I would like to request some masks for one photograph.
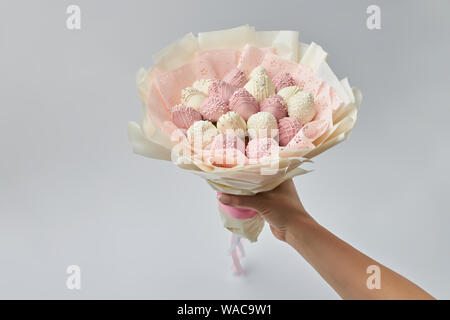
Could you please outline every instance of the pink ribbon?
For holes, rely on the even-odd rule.
[[[242,275],[244,272],[242,267],[240,263],[240,258],[244,257],[246,255],[245,254],[242,242],[243,240],[241,237],[232,233],[230,248],[230,253],[232,258],[233,264],[231,268],[235,273],[237,275]]]
[[[238,208],[226,205],[219,201],[218,202],[219,208],[230,216],[237,219],[249,219],[257,215],[257,211],[251,209],[245,208]],[[220,199],[219,198],[222,193],[218,191],[217,194],[217,199]]]

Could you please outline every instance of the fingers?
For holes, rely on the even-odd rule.
[[[249,196],[242,196],[226,194],[222,194],[219,198],[219,202],[220,201],[224,204],[229,206],[247,208],[253,209],[261,213],[264,209],[264,202],[259,195]]]
[[[296,193],[295,187],[292,179],[288,179],[274,189],[270,191],[259,193],[253,196],[244,196],[227,194],[223,194],[218,198],[223,204],[235,207],[240,207],[253,209],[261,213],[267,212],[274,208],[277,204],[281,195],[289,195],[292,197],[298,197]]]

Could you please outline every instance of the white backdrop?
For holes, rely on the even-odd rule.
[[[362,89],[364,98],[358,122],[349,140],[315,159],[315,172],[294,179],[306,208],[318,221],[355,247],[414,281],[439,298],[450,298],[448,271],[450,266],[448,226],[450,222],[447,193],[450,189],[449,174],[448,84],[450,44],[447,40],[450,24],[446,15],[450,8],[450,2],[376,1],[381,8],[382,30],[369,31],[366,26],[366,7],[374,1],[234,1],[85,1],[0,1],[1,40],[0,107],[0,298],[165,298],[334,299],[339,297],[292,248],[274,239],[267,227],[258,242],[247,246],[248,255],[243,262],[248,276],[237,278],[230,274],[229,233],[223,229],[216,208],[215,194],[201,179],[178,170],[173,164],[151,160],[132,154],[126,135],[127,120],[140,120],[141,109],[134,83],[137,68],[151,65],[151,54],[186,33],[228,28],[248,23],[260,30],[297,29],[303,42],[319,42],[329,53],[329,63],[340,78],[348,76],[352,84]],[[81,266],[82,290],[67,290],[66,285],[66,267],[73,264]],[[71,3],[81,7],[81,30],[71,31],[66,28],[66,8]]]

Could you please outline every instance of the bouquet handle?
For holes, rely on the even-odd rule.
[[[240,275],[244,273],[243,269],[240,262],[240,258],[244,257],[245,255],[243,244],[243,237],[238,232],[234,232],[233,228],[227,228],[232,232],[231,241],[229,252],[232,258],[232,269],[236,275]],[[252,219],[258,214],[257,211],[251,209],[245,208],[238,208],[226,205],[220,202],[219,198],[222,193],[218,191],[217,196],[218,201],[219,211],[229,216],[234,219],[237,219],[241,221]]]

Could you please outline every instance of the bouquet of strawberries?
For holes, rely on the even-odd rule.
[[[129,122],[128,135],[135,152],[151,158],[173,161],[180,168],[201,176],[218,192],[247,195],[272,190],[285,180],[309,172],[300,166],[310,159],[346,139],[354,126],[361,101],[361,95],[358,89],[350,87],[347,79],[338,80],[326,61],[327,53],[314,42],[309,45],[299,42],[297,31],[266,31],[258,32],[251,26],[242,26],[233,29],[187,35],[153,56],[155,64],[150,70],[141,69],[138,73],[137,85],[144,108],[144,118],[141,125]],[[229,207],[219,202],[219,212],[225,227],[233,233],[232,254],[236,270],[240,273],[239,254],[242,250],[241,236],[255,242],[264,225],[262,218],[253,210]]]

